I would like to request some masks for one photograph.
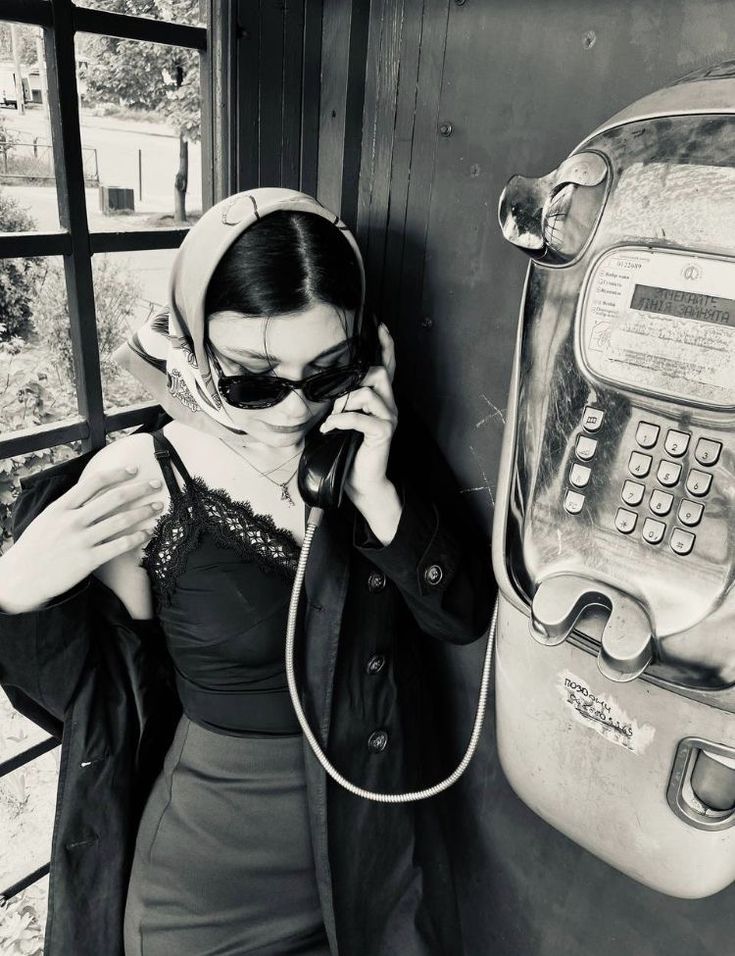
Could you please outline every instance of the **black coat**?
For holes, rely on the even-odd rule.
[[[412,790],[433,784],[455,766],[462,754],[450,745],[445,704],[452,699],[441,660],[487,632],[496,591],[487,539],[472,526],[454,478],[425,428],[400,404],[399,424],[391,447],[388,474],[400,492],[404,510],[394,539],[384,548],[349,501],[325,515],[313,541],[301,602],[296,661],[302,704],[333,764],[355,783],[376,791]],[[0,681],[15,708],[61,739],[60,775],[53,832],[45,956],[122,956],[122,917],[139,818],[181,713],[160,624],[132,619],[117,595],[93,574],[41,609],[23,614],[0,614]],[[340,956],[465,956],[452,875],[452,855],[463,850],[454,845],[445,796],[403,805],[380,804],[355,797],[329,779],[304,740],[309,810],[321,902],[332,951]],[[16,541],[36,514],[76,482],[92,451],[25,479],[13,510],[13,533]],[[152,428],[171,420],[162,412]]]

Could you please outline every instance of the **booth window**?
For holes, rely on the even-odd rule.
[[[0,524],[0,552],[12,545],[8,521],[23,478],[50,465],[97,448],[155,418],[158,409],[137,382],[109,359],[114,349],[166,302],[167,276],[175,251],[201,212],[230,191],[227,124],[233,112],[226,93],[228,4],[221,0],[0,0]],[[0,691],[0,951],[12,950],[13,925],[43,935],[48,864],[59,754],[57,741],[17,713]]]

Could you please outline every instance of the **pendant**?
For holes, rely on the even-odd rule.
[[[288,486],[288,482],[284,482],[281,486],[282,492],[281,496],[281,500],[287,501],[290,506],[294,506],[295,503],[289,491]]]

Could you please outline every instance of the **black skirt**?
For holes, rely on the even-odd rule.
[[[143,812],[137,838],[124,918],[125,956],[237,956],[248,953],[313,956],[330,956],[317,890],[305,788],[302,736],[238,737],[212,732],[183,715]]]

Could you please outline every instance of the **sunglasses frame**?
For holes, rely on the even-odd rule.
[[[239,380],[251,381],[255,379],[263,381],[262,373],[245,372],[235,375],[226,374],[222,369],[213,346],[209,343],[209,351],[214,363],[217,374],[217,386],[219,394],[229,404],[237,408],[259,409],[275,406],[285,399],[290,391],[304,390],[304,396],[308,401],[319,402],[334,400],[352,390],[366,374],[370,366],[370,361],[362,342],[358,337],[356,355],[353,361],[342,367],[345,372],[354,370],[358,376],[357,381],[334,394],[322,399],[310,399],[307,393],[310,383],[331,375],[340,367],[338,366],[318,372],[299,381],[295,381],[277,376],[268,377],[268,381],[281,390],[272,400],[248,404],[240,404],[232,402],[229,397],[231,386],[237,384]]]

